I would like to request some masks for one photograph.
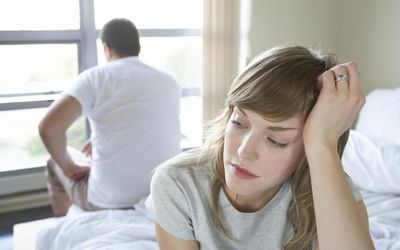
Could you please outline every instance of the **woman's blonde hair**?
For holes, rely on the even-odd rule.
[[[330,54],[325,54],[299,46],[286,46],[271,49],[260,55],[236,78],[231,87],[226,102],[226,107],[223,113],[209,124],[209,129],[206,136],[205,144],[202,151],[210,161],[213,168],[214,176],[212,180],[211,193],[212,213],[215,225],[228,236],[234,239],[221,216],[218,201],[218,195],[225,184],[225,179],[223,159],[224,140],[225,130],[227,124],[235,106],[251,110],[270,119],[283,120],[298,115],[305,121],[316,101],[318,96],[316,85],[317,78],[320,74],[336,65],[336,57]],[[290,177],[293,198],[288,211],[288,221],[293,227],[293,237],[284,239],[284,249],[309,249],[316,240],[316,225],[312,195],[310,173],[305,157]],[[342,155],[348,136],[348,131],[340,137],[338,144],[338,155]],[[199,154],[194,152],[192,156],[197,155],[197,160]]]

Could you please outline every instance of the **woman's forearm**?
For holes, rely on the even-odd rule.
[[[354,250],[358,249],[363,250],[370,249],[374,249],[368,228],[368,223],[363,216],[361,211],[349,185],[338,154],[336,147],[331,147],[324,145],[316,145],[312,147],[306,147],[306,154],[310,169],[313,196],[316,220],[319,246],[320,249],[350,249]]]

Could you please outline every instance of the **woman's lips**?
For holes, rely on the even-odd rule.
[[[243,168],[238,165],[234,164],[231,164],[231,165],[233,169],[233,173],[238,177],[244,179],[253,179],[258,177],[260,177],[255,175],[249,171]]]

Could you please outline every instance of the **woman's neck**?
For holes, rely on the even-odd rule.
[[[280,189],[281,186],[267,190],[263,192],[257,193],[250,196],[245,196],[237,194],[233,192],[227,187],[223,185],[223,190],[225,194],[233,206],[239,211],[245,213],[250,213],[259,211],[263,208],[273,199]]]

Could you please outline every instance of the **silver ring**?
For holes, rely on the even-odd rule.
[[[342,81],[342,80],[347,81],[349,81],[349,76],[345,75],[340,75],[335,78],[335,82]]]

